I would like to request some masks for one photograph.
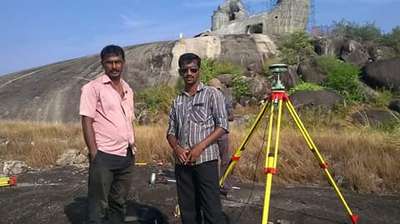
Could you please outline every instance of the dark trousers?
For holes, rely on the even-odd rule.
[[[89,223],[120,223],[126,213],[126,200],[131,183],[133,171],[134,156],[129,148],[126,157],[117,156],[98,151],[94,159],[90,164],[89,169],[88,196],[88,213]]]
[[[202,217],[204,217],[204,224],[224,224],[225,220],[223,215],[219,192],[218,177],[218,161],[215,160],[192,166],[175,165],[175,172],[177,184],[178,201],[180,209],[182,222],[184,224],[202,224]]]

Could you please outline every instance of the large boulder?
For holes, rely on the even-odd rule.
[[[346,62],[362,67],[366,64],[367,64],[370,58],[370,56],[368,52],[368,49],[360,43],[356,41],[352,40],[348,40],[341,46],[340,58]]]
[[[298,72],[298,67],[300,66],[293,65],[288,67],[288,71],[282,76],[281,75],[281,80],[284,85],[287,88],[285,89],[289,89],[295,86],[300,82],[300,78],[297,72]]]
[[[314,40],[314,49],[317,54],[323,56],[321,55],[332,56],[339,56],[341,52],[342,47],[345,43],[347,41],[342,38],[317,38],[319,39]]]
[[[354,123],[359,124],[366,126],[379,127],[379,126],[396,124],[400,125],[400,123],[397,117],[396,118],[397,115],[390,111],[381,109],[366,109],[353,113],[351,116],[353,120]]]
[[[310,82],[318,84],[322,84],[326,79],[327,78],[327,74],[318,66],[314,58],[303,62],[298,66],[298,68],[297,72],[299,76],[302,80],[306,82]]]
[[[334,92],[327,90],[320,90],[316,91],[300,91],[296,92],[290,96],[290,98],[295,108],[316,108],[321,107],[329,109],[332,109],[337,105],[343,102],[343,97],[342,97]]]
[[[357,41],[343,38],[328,37],[330,38],[319,38],[314,41],[314,48],[315,52],[319,55],[330,56],[338,57],[347,62],[357,65],[361,67],[370,61],[371,57],[369,54],[369,50],[368,46],[365,46]]]
[[[10,160],[8,161],[4,161],[2,167],[3,170],[2,171],[3,175],[9,176],[21,174],[27,172],[30,168],[25,162],[21,161],[14,160]]]
[[[369,53],[372,60],[373,61],[377,61],[390,59],[395,58],[397,54],[396,53],[395,49],[387,46],[378,46],[374,44],[368,48]]]
[[[394,99],[396,100],[392,100],[389,105],[389,109],[390,109],[399,113],[400,113],[400,99]]]
[[[400,91],[400,58],[393,58],[395,59],[384,60],[368,64],[363,70],[362,78],[366,84],[374,88],[382,88],[389,89],[395,91]]]
[[[264,77],[260,76],[255,76],[257,77],[243,77],[243,80],[248,84],[249,90],[250,91],[248,95],[260,100],[263,99],[270,90],[270,84]]]
[[[0,119],[12,119],[55,122],[74,122],[79,120],[78,112],[81,87],[89,81],[94,79],[101,74],[102,70],[98,54],[57,63],[7,75],[0,77]],[[275,44],[267,35],[243,35],[211,36],[153,43],[125,47],[126,59],[126,68],[124,74],[125,80],[132,86],[135,91],[162,84],[175,85],[178,78],[178,59],[181,54],[188,52],[193,52],[204,58],[208,58],[231,62],[245,67],[251,64],[261,65],[265,60],[276,55],[277,51]]]
[[[217,76],[217,79],[221,81],[220,82],[228,88],[232,87],[233,83],[234,75],[232,74],[222,74]]]

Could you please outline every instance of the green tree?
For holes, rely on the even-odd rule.
[[[278,44],[279,45],[278,49],[280,50],[280,56],[283,62],[290,65],[297,64],[303,61],[307,58],[315,54],[314,49],[311,38],[308,34],[302,31],[298,31],[300,32],[295,32],[284,36]]]
[[[365,41],[381,41],[383,37],[381,30],[374,24],[376,23],[366,23],[361,25],[353,22],[351,22],[344,20],[339,21],[341,22],[334,22],[332,33],[335,36],[352,39],[362,42]]]
[[[399,54],[400,56],[400,26],[396,26],[398,27],[393,28],[391,32],[391,33],[386,34],[384,37],[384,44],[395,49],[398,55]]]

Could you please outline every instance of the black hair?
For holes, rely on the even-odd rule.
[[[101,52],[100,55],[102,61],[104,60],[106,56],[121,56],[124,61],[125,61],[125,55],[124,51],[120,46],[114,45],[109,45],[105,47],[104,47]]]
[[[201,58],[197,55],[193,53],[185,53],[179,57],[179,59],[178,63],[180,68],[181,68],[186,64],[188,64],[194,61],[196,61],[197,64],[200,69],[201,63]]]

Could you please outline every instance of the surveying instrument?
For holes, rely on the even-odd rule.
[[[234,167],[238,162],[241,157],[242,152],[244,151],[249,140],[258,126],[262,117],[269,111],[268,133],[266,133],[267,143],[263,150],[266,154],[264,169],[266,179],[264,201],[263,209],[262,224],[267,224],[268,220],[272,182],[272,178],[277,172],[277,165],[279,146],[280,129],[282,116],[283,104],[284,104],[292,117],[314,156],[318,161],[321,168],[325,174],[330,184],[334,189],[350,218],[353,224],[356,224],[358,220],[358,215],[353,214],[328,169],[328,165],[324,160],[304,126],[292,103],[291,102],[280,79],[281,76],[288,71],[288,66],[285,64],[274,64],[268,67],[273,74],[272,87],[272,94],[266,98],[266,102],[258,115],[249,132],[239,147],[234,153],[224,174],[221,178],[219,183],[222,188],[225,181],[232,171]],[[275,127],[274,140],[274,150],[271,150],[273,130]],[[277,116],[276,120],[273,119]]]

